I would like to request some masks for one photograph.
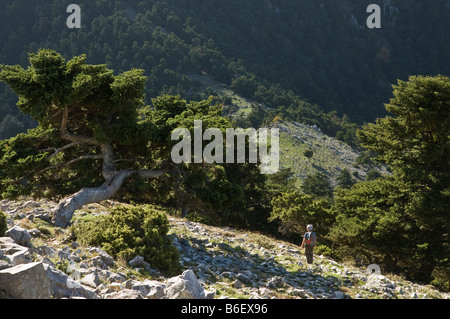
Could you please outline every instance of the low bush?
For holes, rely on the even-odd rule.
[[[87,221],[80,221],[71,227],[72,236],[83,245],[94,246],[100,247],[113,257],[123,259],[127,261],[138,255],[143,256],[145,261],[149,262],[151,267],[159,270],[168,275],[175,275],[181,273],[181,266],[179,260],[180,256],[177,249],[173,246],[171,240],[167,235],[169,228],[169,223],[165,213],[150,206],[118,206],[113,209],[110,214],[96,217]]]

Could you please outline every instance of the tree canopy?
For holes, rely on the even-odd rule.
[[[133,176],[141,180],[160,177],[171,169],[170,152],[173,142],[169,139],[173,128],[182,127],[192,130],[194,118],[204,120],[205,129],[209,126],[221,128],[231,125],[227,119],[221,116],[221,109],[210,105],[210,100],[189,103],[175,96],[162,96],[153,100],[153,106],[143,106],[143,90],[146,79],[142,70],[135,69],[116,75],[104,65],[88,65],[84,54],[66,61],[58,52],[44,49],[35,54],[30,54],[30,65],[26,70],[19,66],[1,65],[0,79],[9,85],[19,96],[18,106],[24,113],[29,114],[40,124],[37,128],[0,142],[1,190],[4,196],[12,197],[20,195],[59,197],[70,195],[59,203],[53,211],[56,225],[65,226],[70,222],[73,212],[87,203],[100,201],[113,197],[123,185],[123,181]]]
[[[414,274],[411,276],[428,283],[431,279],[433,270],[442,267],[447,270],[447,278],[450,278],[449,267],[450,199],[450,79],[443,76],[411,76],[407,82],[399,80],[393,91],[394,96],[385,107],[392,115],[378,120],[357,132],[364,146],[378,154],[378,160],[389,165],[393,172],[392,176],[355,184],[350,190],[342,190],[335,198],[335,209],[337,214],[337,221],[331,233],[336,241],[354,248],[363,249],[373,258],[384,256],[389,270],[396,266],[406,268]]]

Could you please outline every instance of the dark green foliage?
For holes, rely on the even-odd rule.
[[[6,236],[5,235],[5,233],[7,229],[7,225],[6,216],[0,209],[0,237]]]
[[[179,274],[181,270],[181,266],[179,262],[179,254],[176,248],[172,245],[171,240],[167,235],[169,228],[169,223],[165,213],[150,206],[140,206],[136,207],[124,206],[120,206],[112,209],[109,215],[96,217],[88,221],[81,221],[72,225],[71,230],[76,239],[85,245],[98,246],[114,257],[123,259],[127,261],[138,255],[143,256],[145,260],[150,263],[151,267],[158,269],[169,275],[174,275]]]
[[[314,152],[312,150],[308,149],[309,150],[305,150],[303,153],[304,156],[308,158],[311,158],[314,154]]]
[[[352,176],[348,170],[347,169],[343,169],[337,178],[337,187],[343,188],[347,188],[348,189],[352,187],[355,183],[355,182],[352,178]]]
[[[382,174],[378,171],[374,169],[371,169],[371,170],[367,172],[366,179],[366,181],[369,181],[374,180],[382,176]]]
[[[329,210],[329,203],[320,199],[315,199],[311,196],[297,191],[288,191],[273,198],[271,203],[273,208],[270,219],[272,221],[278,218],[282,223],[281,229],[282,233],[295,233],[299,234],[303,233],[307,224],[313,224],[318,229],[320,229],[320,234],[324,235],[328,232],[328,228],[332,225],[334,219]]]
[[[150,122],[140,120],[138,111],[143,104],[143,91],[146,80],[142,70],[134,69],[122,73],[116,76],[104,65],[87,65],[85,55],[75,57],[67,61],[57,52],[43,49],[29,55],[30,65],[25,69],[17,65],[1,65],[0,80],[8,84],[19,96],[18,106],[22,112],[29,115],[40,124],[37,128],[0,142],[0,192],[3,197],[14,197],[27,194],[39,197],[55,197],[69,194],[83,187],[97,185],[101,179],[100,144],[113,144],[115,149],[115,156],[128,159],[128,168],[137,168],[131,162],[136,163],[143,158],[150,159],[146,166],[152,165],[149,150],[145,145],[154,138],[154,125]]]
[[[413,76],[408,82],[400,81],[394,88],[394,96],[385,108],[394,115],[380,119],[374,124],[370,124],[357,133],[365,147],[378,154],[377,160],[388,164],[393,173],[391,177],[381,177],[371,181],[358,183],[352,189],[339,192],[335,199],[335,208],[338,215],[332,234],[336,242],[351,248],[353,252],[362,251],[372,259],[377,255],[384,258],[383,264],[390,270],[400,267],[413,278],[426,282],[431,282],[434,269],[440,269],[439,273],[447,273],[450,266],[449,257],[450,208],[449,204],[450,156],[450,79],[442,76],[431,77]]]
[[[145,69],[148,80],[145,90],[148,104],[150,98],[164,94],[179,95],[190,100],[206,99],[194,75],[205,75],[209,78],[232,87],[245,96],[261,103],[263,112],[255,111],[253,126],[269,124],[275,116],[280,115],[283,119],[318,125],[326,133],[350,144],[357,145],[354,122],[363,123],[385,114],[382,104],[389,96],[391,84],[399,78],[404,80],[411,74],[449,74],[449,69],[446,57],[449,50],[447,28],[448,6],[444,0],[437,0],[432,7],[425,0],[393,1],[384,11],[382,29],[375,32],[365,27],[366,9],[371,0],[325,0],[320,3],[308,0],[290,2],[256,1],[207,1],[162,0],[118,2],[98,1],[82,1],[82,28],[72,30],[65,27],[67,4],[57,1],[47,1],[32,9],[26,0],[3,1],[0,16],[0,26],[3,35],[0,39],[0,64],[26,65],[28,52],[35,52],[41,47],[52,48],[66,57],[78,56],[86,53],[91,64],[106,63],[108,68],[121,72],[135,68]],[[15,106],[17,99],[6,86],[0,86],[0,138],[7,138],[34,126],[34,122],[20,114]],[[358,20],[358,26],[350,22]]]
[[[318,172],[312,175],[309,175],[303,180],[302,189],[303,192],[314,197],[326,199],[332,199],[333,195],[333,190],[330,183],[329,178],[323,173]]]

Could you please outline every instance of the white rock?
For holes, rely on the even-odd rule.
[[[19,226],[15,226],[10,229],[6,231],[6,236],[11,237],[17,244],[29,247],[31,246],[31,242],[30,241],[32,237],[30,233],[25,229]]]
[[[171,299],[204,299],[211,294],[206,295],[204,290],[200,283],[192,270],[185,270],[182,275],[170,278],[167,282],[167,288],[165,292],[166,298]]]
[[[50,282],[42,263],[43,262],[35,262],[33,263],[23,264],[8,268],[0,271],[0,299],[47,299],[51,298],[50,286]]]
[[[87,286],[94,288],[95,288],[101,284],[101,280],[96,271],[86,275],[82,278],[81,277],[80,283]]]

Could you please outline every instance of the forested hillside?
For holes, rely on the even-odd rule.
[[[68,1],[49,1],[34,3],[24,0],[2,0],[0,16],[0,63],[26,65],[28,53],[35,52],[40,48],[50,48],[62,53],[66,58],[86,53],[90,63],[105,63],[119,73],[134,67],[145,69],[149,78],[145,89],[148,101],[162,93],[180,94],[184,97],[198,99],[217,92],[210,90],[199,90],[200,84],[193,75],[202,73],[212,80],[225,84],[235,92],[260,104],[263,109],[255,111],[249,124],[256,126],[269,123],[277,114],[288,120],[318,125],[328,134],[339,138],[351,144],[356,142],[349,137],[355,129],[347,122],[370,122],[385,113],[383,106],[391,96],[391,86],[398,79],[406,80],[409,75],[450,74],[447,58],[450,47],[449,21],[450,5],[446,0],[434,0],[432,6],[425,0],[406,1],[379,1],[382,11],[382,29],[366,28],[367,4],[375,2],[367,0],[279,1],[274,0],[230,1],[177,0],[127,1],[78,1],[82,11],[82,29],[69,29],[66,25]],[[36,124],[19,113],[15,105],[17,97],[1,83],[0,90],[0,138],[7,138]],[[233,100],[218,97],[217,102],[232,106]]]

